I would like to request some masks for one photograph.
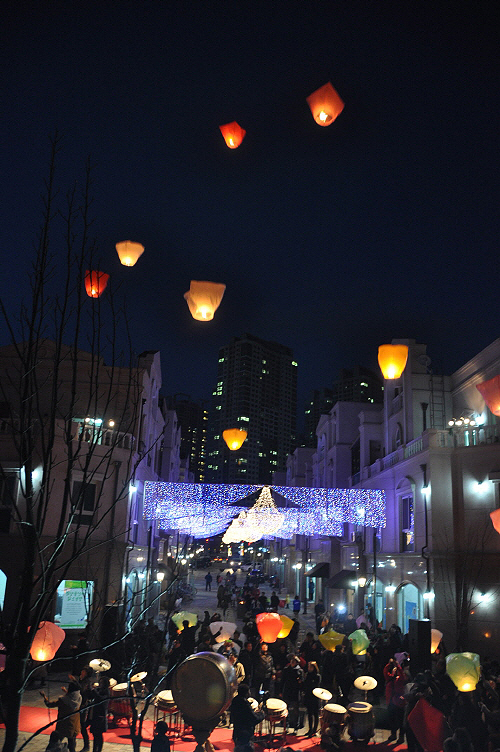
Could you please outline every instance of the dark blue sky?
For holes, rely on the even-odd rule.
[[[30,2],[2,3],[1,198],[3,217],[0,233],[3,295],[12,311],[26,290],[25,275],[41,210],[40,196],[48,162],[48,137],[56,128],[64,135],[57,173],[62,191],[81,177],[88,154],[94,165],[94,226],[104,269],[127,298],[135,349],[161,349],[165,392],[185,391],[209,397],[215,378],[218,348],[244,331],[291,346],[299,363],[299,394],[331,383],[340,368],[360,363],[375,367],[377,346],[393,337],[413,337],[428,344],[434,369],[451,372],[500,334],[498,326],[499,152],[498,2],[292,2]],[[183,296],[192,278],[226,282],[227,292],[213,322],[205,325],[192,320]],[[346,103],[335,124],[323,129],[312,120],[305,97],[330,79]],[[116,241],[130,238],[142,242],[147,250],[133,269],[120,266],[114,248]],[[240,149],[227,150],[217,126],[236,119],[248,132]],[[62,254],[62,242],[54,235],[54,252]]]

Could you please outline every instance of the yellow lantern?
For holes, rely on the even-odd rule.
[[[364,629],[358,629],[349,635],[349,639],[351,640],[352,647],[352,651],[354,655],[366,655],[366,650],[370,642]]]
[[[408,357],[408,346],[400,344],[385,344],[378,347],[378,361],[383,375],[385,379],[396,379],[400,377],[406,365]]]
[[[137,261],[144,251],[144,246],[139,243],[128,240],[126,241],[122,241],[116,244],[116,249],[122,264],[126,266],[133,266]]]
[[[282,625],[280,632],[278,634],[277,639],[282,639],[288,637],[289,634],[292,628],[294,623],[292,619],[287,616],[283,614],[279,615]]]
[[[449,654],[446,658],[446,670],[458,690],[462,692],[469,692],[474,690],[480,678],[480,659],[478,654],[467,652],[462,653],[455,653]]]
[[[306,98],[312,113],[314,119],[320,126],[328,126],[335,120],[342,111],[344,107],[344,103],[330,82],[318,89]]]
[[[233,451],[240,449],[247,436],[247,430],[236,428],[231,429],[227,429],[223,431],[223,438],[227,445],[229,449]]]
[[[342,644],[345,635],[338,633],[331,629],[326,632],[320,635],[319,636],[319,640],[323,647],[328,650],[334,651],[336,646]]]
[[[186,300],[191,314],[195,320],[204,321],[212,320],[215,312],[219,306],[226,288],[224,284],[202,281],[191,280],[190,285],[190,290],[183,295]]]
[[[443,633],[439,630],[433,628],[431,631],[431,653],[435,653],[443,637]]]
[[[180,611],[171,617],[173,622],[177,626],[178,630],[183,631],[184,627],[183,622],[187,620],[190,627],[196,626],[198,622],[198,616],[191,612],[184,611]]]
[[[65,632],[57,625],[51,622],[45,621],[40,622],[40,623],[31,645],[30,654],[33,660],[38,661],[45,661],[52,660],[65,638]]]

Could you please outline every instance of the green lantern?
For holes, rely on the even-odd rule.
[[[469,692],[474,690],[480,678],[480,658],[478,654],[467,652],[455,653],[449,654],[446,658],[446,670],[458,690],[462,692]]]
[[[349,639],[351,640],[352,647],[352,651],[354,655],[366,655],[366,650],[370,642],[364,629],[358,629],[349,635]]]

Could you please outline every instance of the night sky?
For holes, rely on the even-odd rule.
[[[117,295],[126,298],[135,351],[161,350],[165,393],[184,392],[209,398],[215,382],[218,348],[245,332],[290,346],[299,364],[299,409],[309,389],[331,385],[340,368],[361,364],[375,368],[377,346],[398,336],[427,343],[434,371],[450,373],[500,335],[498,323],[499,275],[499,105],[498,2],[275,1],[259,2],[122,2],[16,2],[3,2],[1,12],[1,249],[2,294],[11,312],[28,293],[26,272],[41,215],[41,196],[48,163],[50,135],[57,129],[64,135],[56,173],[62,196],[76,180],[81,185],[86,157],[93,163],[93,226],[103,270],[109,272]],[[183,297],[191,278],[225,282],[228,288],[214,320],[205,324],[193,321]],[[304,98],[330,80],[345,102],[345,109],[331,127],[316,126]],[[114,243],[127,238],[144,243],[146,251],[133,269],[120,266]],[[227,149],[218,127],[234,119],[248,131],[241,147]],[[53,253],[64,253],[60,234],[54,231]]]

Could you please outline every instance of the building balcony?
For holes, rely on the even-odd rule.
[[[73,440],[113,448],[123,449],[131,451],[135,446],[135,439],[134,434],[117,431],[113,429],[95,425],[89,425],[81,421],[73,420],[72,422]]]

